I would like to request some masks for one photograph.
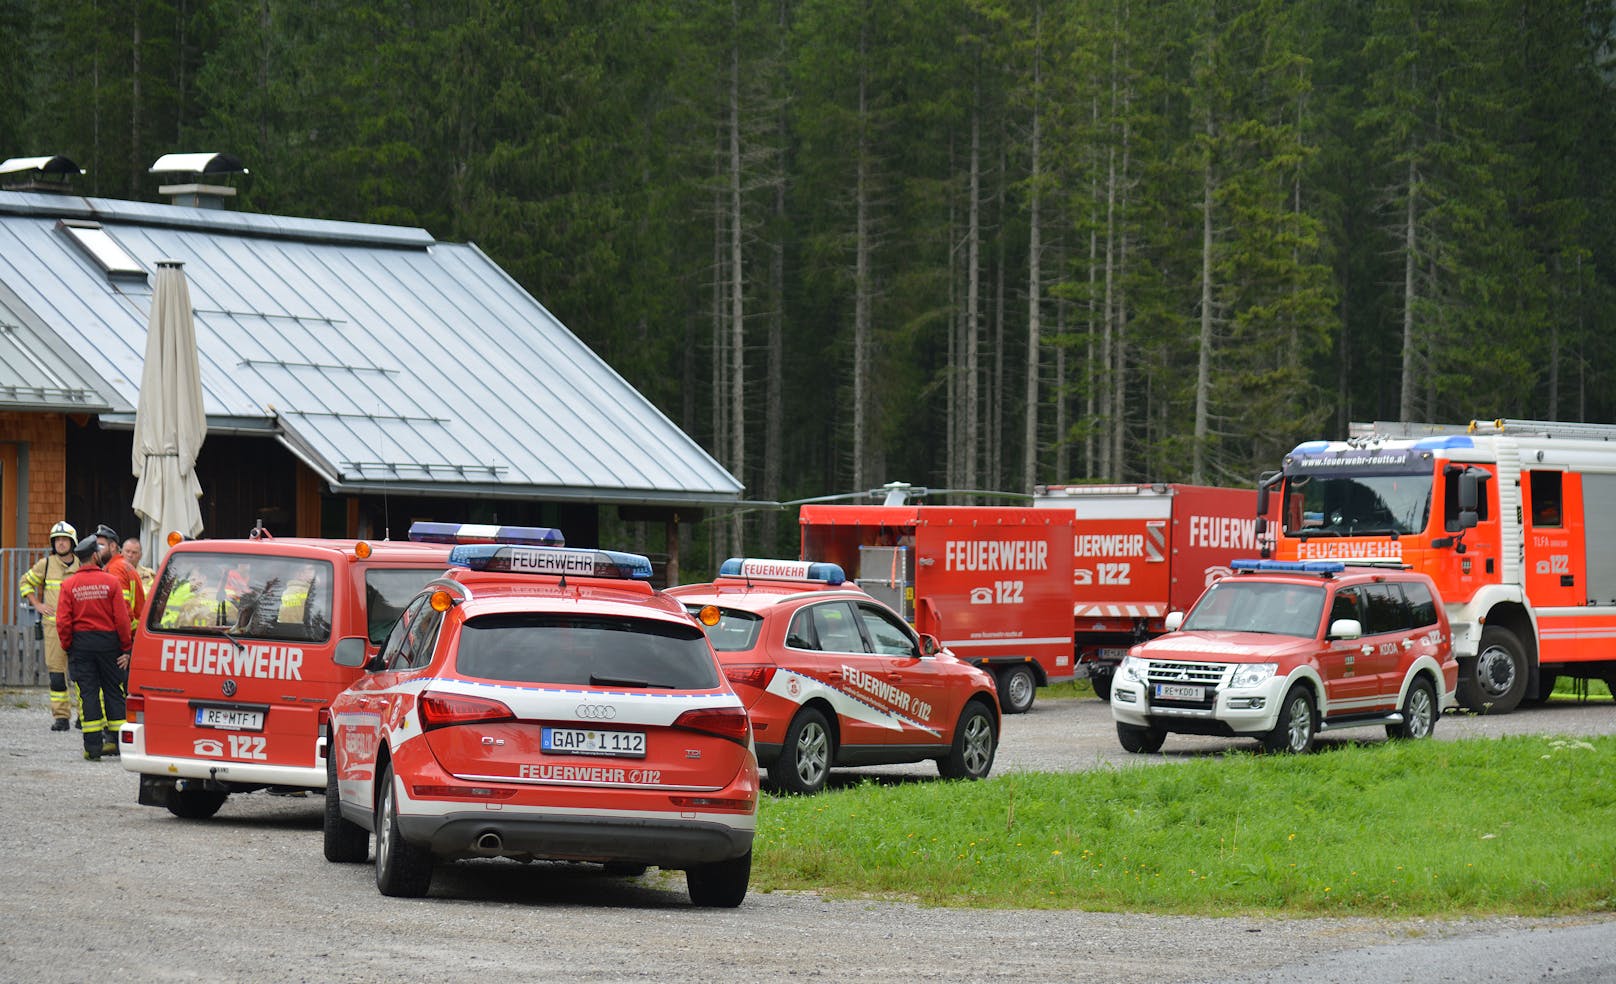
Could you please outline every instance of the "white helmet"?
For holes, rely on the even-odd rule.
[[[71,540],[76,544],[79,538],[75,528],[66,521],[59,521],[51,528],[48,539],[52,544],[57,538],[65,537]]]

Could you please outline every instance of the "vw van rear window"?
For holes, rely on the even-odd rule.
[[[365,571],[367,630],[370,642],[378,646],[386,640],[391,630],[410,601],[430,580],[441,575],[442,571],[436,568],[385,568],[371,567]]]
[[[706,638],[695,624],[679,625],[643,619],[525,613],[480,616],[464,623],[458,636],[455,666],[460,673],[485,679],[515,682],[659,690],[705,690],[719,686],[717,667]]]
[[[331,632],[333,571],[330,562],[300,558],[196,552],[172,555],[153,591],[146,619],[147,630],[199,634],[227,634],[235,638],[319,642],[327,641]]]

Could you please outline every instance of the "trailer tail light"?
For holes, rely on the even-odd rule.
[[[132,694],[125,697],[126,708],[126,720],[132,723],[143,723],[145,699],[143,694]]]

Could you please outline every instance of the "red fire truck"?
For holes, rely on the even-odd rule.
[[[1253,491],[1166,484],[1038,487],[1032,507],[934,506],[902,503],[900,494],[881,506],[804,504],[800,512],[802,558],[839,563],[866,590],[903,614],[919,631],[932,634],[959,657],[995,672],[1002,711],[1017,714],[1031,708],[1037,686],[1088,676],[1102,700],[1109,696],[1112,673],[1131,645],[1162,632],[1166,613],[1186,610],[1209,582],[1228,572],[1230,560],[1256,553]]]
[[[1559,676],[1616,682],[1616,510],[1616,425],[1502,419],[1458,425],[1403,423],[1354,424],[1347,441],[1315,441],[1298,445],[1259,487],[1259,511],[1277,489],[1281,507],[1277,530],[1264,532],[1279,559],[1390,559],[1432,576],[1448,609],[1460,671],[1458,699],[1462,707],[1496,714],[1510,712],[1523,701],[1546,700]]]

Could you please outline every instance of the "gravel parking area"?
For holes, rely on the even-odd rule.
[[[738,911],[698,910],[688,904],[682,877],[609,878],[583,866],[463,863],[442,871],[427,900],[390,900],[376,893],[370,865],[328,865],[320,851],[320,801],[314,797],[234,796],[212,822],[186,822],[135,803],[136,779],[114,762],[82,762],[77,733],[50,733],[42,692],[0,693],[0,828],[6,887],[0,902],[0,979],[23,981],[462,981],[562,979],[571,981],[978,980],[1132,982],[1216,981],[1366,947],[1419,944],[1562,926],[1564,921],[1487,921],[1216,919],[1066,911],[942,910],[871,901],[830,901],[800,893],[753,894]],[[1106,711],[1097,701],[1044,702],[1007,722],[998,771],[1091,767],[1210,754],[1235,743],[1170,739],[1165,756],[1127,756],[1117,748]],[[1616,706],[1534,711],[1485,723],[1487,729],[1570,730],[1589,713],[1606,734],[1616,723]],[[1469,722],[1445,722],[1438,735],[1455,737]],[[930,765],[897,771],[929,779]]]

